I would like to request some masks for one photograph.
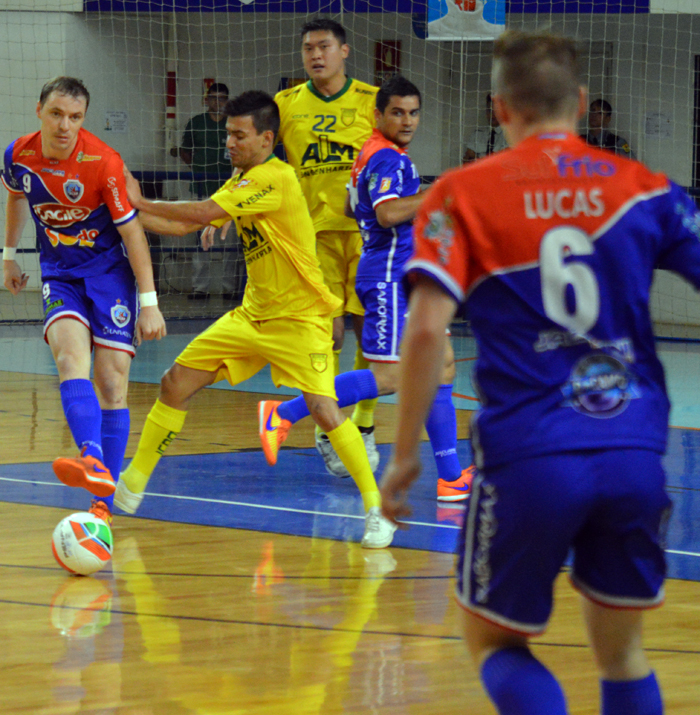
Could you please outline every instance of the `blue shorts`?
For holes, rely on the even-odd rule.
[[[399,361],[399,346],[403,330],[407,308],[407,297],[401,282],[370,281],[361,280],[356,283],[355,290],[365,310],[362,344],[363,355],[368,361],[393,363]]]
[[[665,491],[665,478],[660,455],[650,450],[617,449],[571,452],[529,458],[486,470],[475,479],[468,513],[458,542],[457,599],[465,608],[490,621],[514,631],[528,635],[543,633],[552,610],[554,582],[571,548],[573,555],[571,579],[575,587],[592,601],[609,607],[645,609],[662,604],[665,573],[664,538],[672,504]]]
[[[51,279],[43,283],[42,290],[44,313],[44,339],[50,326],[58,320],[66,318],[75,319],[82,323],[91,331],[93,344],[108,348],[125,351],[134,357],[135,353],[135,328],[138,315],[138,291],[136,282],[130,267],[114,269],[103,275],[67,281]]]

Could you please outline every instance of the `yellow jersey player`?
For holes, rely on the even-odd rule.
[[[155,232],[183,235],[208,225],[221,226],[234,219],[243,244],[248,280],[242,305],[222,317],[188,345],[162,379],[159,398],[149,414],[135,456],[120,480],[121,487],[115,494],[115,505],[133,514],[141,502],[148,481],[163,452],[183,427],[189,402],[199,390],[225,378],[234,386],[270,364],[273,382],[302,391],[316,424],[323,430],[359,488],[367,514],[362,546],[380,549],[390,544],[396,527],[382,516],[379,493],[357,426],[338,409],[334,386],[332,339],[329,317],[340,304],[324,284],[315,251],[313,225],[294,170],[271,154],[279,127],[279,111],[271,95],[249,90],[226,104],[227,146],[233,166],[241,170],[207,200],[179,202],[145,200],[132,176],[127,183],[130,198],[139,210],[145,227]],[[273,465],[291,424],[261,410],[260,431],[267,462]]]
[[[333,312],[333,344],[335,373],[339,372],[339,358],[344,336],[344,314],[351,313],[358,342],[354,369],[368,368],[360,347],[364,310],[355,293],[355,277],[363,242],[356,222],[344,216],[344,200],[353,162],[375,125],[374,111],[377,88],[346,76],[344,63],[350,52],[344,28],[333,20],[321,18],[306,23],[301,30],[303,66],[310,79],[305,84],[281,91],[274,97],[281,113],[280,137],[289,161],[296,171],[309,207],[316,234],[316,250],[326,285],[343,303]],[[373,415],[376,400],[367,400],[358,404],[352,418],[361,430],[373,471],[378,467],[379,457],[375,444]],[[347,472],[325,436],[317,427],[316,443],[330,473],[339,476],[347,476]]]

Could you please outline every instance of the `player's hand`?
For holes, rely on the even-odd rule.
[[[201,233],[201,246],[204,251],[208,251],[214,244],[217,227],[210,225],[204,228]]]
[[[139,183],[124,164],[123,172],[126,182],[127,196],[130,203],[134,208],[140,208],[140,202],[143,197]]]
[[[141,308],[136,327],[136,335],[137,347],[145,340],[159,340],[167,334],[167,332],[164,318],[158,306],[151,306]]]
[[[419,476],[421,469],[421,464],[418,457],[403,461],[398,463],[393,455],[381,479],[380,488],[382,499],[382,512],[385,517],[401,528],[408,528],[399,519],[409,517],[413,511],[407,501],[409,487]]]
[[[14,260],[9,261],[3,260],[3,278],[4,285],[13,295],[17,295],[27,284],[29,276],[21,271],[19,264]]]

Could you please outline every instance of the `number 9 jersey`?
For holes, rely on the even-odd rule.
[[[473,421],[472,441],[479,466],[490,467],[526,457],[569,451],[621,447],[665,451],[669,408],[662,365],[657,357],[648,301],[655,267],[675,271],[700,288],[700,214],[688,195],[661,174],[654,174],[641,164],[585,145],[579,138],[566,134],[532,136],[513,149],[447,173],[435,184],[420,207],[415,223],[416,248],[405,272],[430,276],[457,302],[465,304],[480,349],[474,372],[482,408]]]
[[[101,275],[120,265],[129,266],[117,227],[135,218],[136,213],[127,200],[122,158],[119,154],[86,130],[80,128],[75,148],[67,160],[46,159],[42,154],[41,133],[37,132],[17,139],[5,149],[2,182],[12,194],[23,194],[28,200],[32,217],[36,225],[42,275],[42,280],[57,279],[68,280]]]

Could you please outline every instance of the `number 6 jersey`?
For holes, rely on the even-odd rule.
[[[119,154],[86,130],[80,129],[75,148],[67,160],[46,159],[42,154],[41,133],[37,132],[20,138],[11,143],[5,151],[2,181],[12,194],[24,194],[29,203],[31,214],[36,226],[40,252],[42,279],[73,279],[101,275],[117,265],[129,265],[117,227],[133,219],[136,215],[127,198],[122,160]]]
[[[700,215],[688,195],[662,175],[652,173],[641,164],[589,147],[571,134],[531,136],[514,149],[447,173],[432,189],[419,209],[415,224],[416,250],[405,271],[428,275],[459,303],[465,302],[479,349],[474,375],[482,406],[473,423],[472,440],[480,466],[491,466],[518,458],[564,451],[632,446],[661,452],[665,451],[669,408],[662,366],[656,355],[648,302],[654,267],[673,270],[700,288]]]

